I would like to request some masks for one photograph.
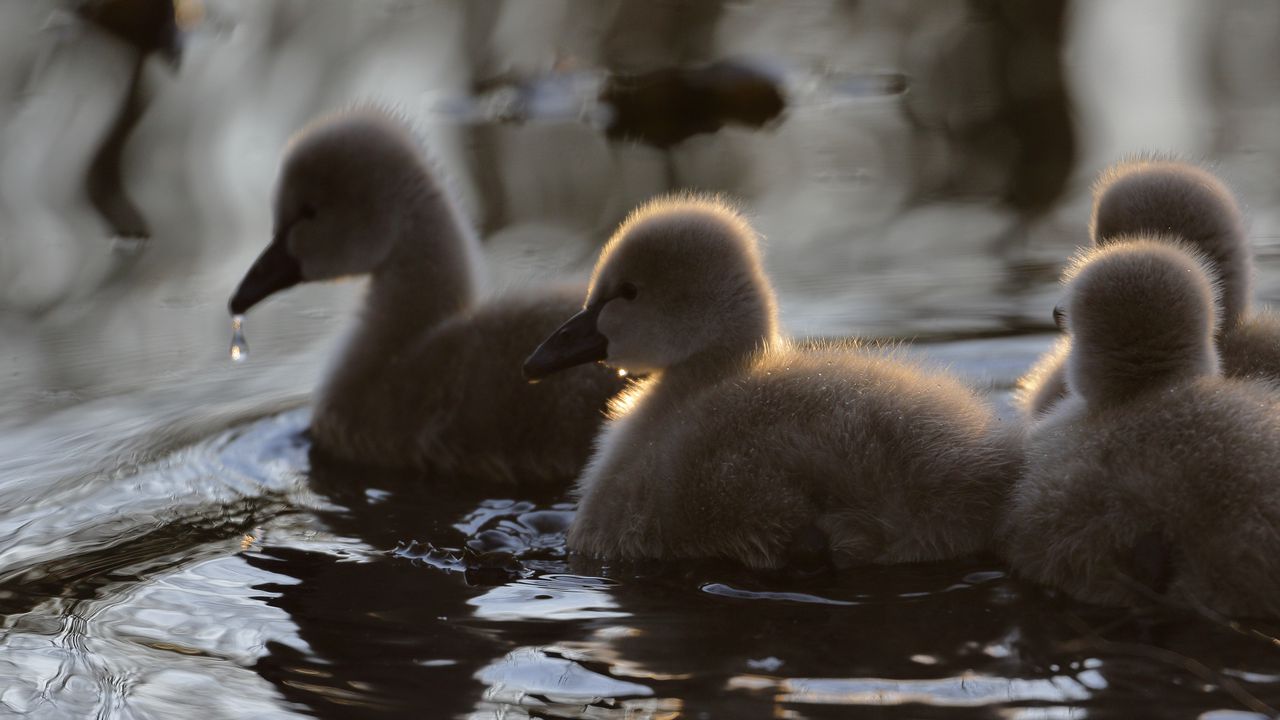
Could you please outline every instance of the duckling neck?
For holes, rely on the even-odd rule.
[[[743,372],[762,351],[780,346],[783,341],[775,329],[771,328],[753,338],[743,338],[736,342],[703,350],[662,371],[656,391],[662,396],[676,398],[687,397],[701,389]]]
[[[447,319],[467,310],[475,304],[481,282],[478,242],[451,202],[439,191],[425,192],[423,199],[404,217],[399,240],[386,260],[372,274],[365,309],[364,327],[381,335],[381,344],[396,340],[410,340]]]
[[[1101,406],[1126,403],[1135,397],[1151,391],[1183,385],[1202,377],[1220,375],[1219,360],[1212,341],[1206,341],[1202,347],[1192,349],[1181,357],[1144,357],[1136,360],[1120,361],[1111,358],[1079,359],[1074,367],[1068,366],[1069,384],[1076,388],[1090,405]]]

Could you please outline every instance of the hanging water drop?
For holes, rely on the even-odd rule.
[[[249,349],[243,330],[243,315],[234,315],[232,318],[232,330],[233,334],[230,347],[230,357],[233,362],[242,362],[247,358]]]

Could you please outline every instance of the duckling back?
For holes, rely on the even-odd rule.
[[[1061,589],[1079,600],[1106,605],[1140,605],[1163,599],[1180,605],[1234,615],[1280,617],[1280,439],[1280,407],[1275,386],[1261,381],[1205,377],[1153,391],[1124,404],[1092,412],[1077,398],[1069,399],[1029,434],[1025,477],[1018,482],[1007,512],[1002,547],[1012,567],[1027,578]]]

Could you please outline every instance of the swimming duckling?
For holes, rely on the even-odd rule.
[[[1280,318],[1269,312],[1250,313],[1252,258],[1240,209],[1231,191],[1212,173],[1187,163],[1158,159],[1139,159],[1118,164],[1103,172],[1096,184],[1091,226],[1092,243],[1101,246],[1125,236],[1146,235],[1165,237],[1182,242],[1204,254],[1214,269],[1220,283],[1223,320],[1217,340],[1224,374],[1235,377],[1258,376],[1280,380]],[[1065,337],[1020,380],[1017,401],[1027,416],[1041,416],[1068,391],[1064,369],[1071,342]]]
[[[1074,344],[1066,365],[1071,394],[1028,432],[1026,472],[1017,485],[1004,522],[1003,549],[1015,570],[1032,579],[1061,589],[1080,600],[1107,605],[1131,605],[1160,594],[1177,604],[1234,615],[1280,617],[1280,486],[1275,481],[1280,462],[1280,393],[1266,380],[1222,378],[1214,341],[1216,321],[1212,260],[1195,255],[1165,238],[1142,238],[1108,243],[1088,253],[1067,273],[1065,319]]]
[[[649,375],[612,402],[611,417],[577,486],[582,499],[566,540],[571,551],[612,560],[730,559],[755,568],[776,568],[813,559],[838,566],[932,560],[975,552],[985,547],[1017,468],[1016,446],[985,403],[951,376],[926,372],[894,356],[854,345],[791,345],[779,332],[773,289],[764,271],[753,228],[734,211],[715,199],[677,197],[655,201],[632,213],[601,252],[583,309],[543,343],[525,363],[526,374],[536,379],[583,362],[601,360],[629,372]]]
[[[390,115],[371,109],[340,113],[313,123],[293,140],[286,153],[275,197],[275,237],[244,277],[228,305],[232,314],[241,314],[269,295],[299,283],[359,274],[372,276],[361,319],[317,396],[310,430],[317,447],[339,458],[366,464],[427,470],[446,476],[486,481],[534,483],[571,479],[585,462],[608,399],[624,382],[603,368],[589,367],[533,387],[521,378],[520,363],[528,349],[578,307],[579,294],[568,290],[478,302],[479,245],[432,172],[408,130]]]

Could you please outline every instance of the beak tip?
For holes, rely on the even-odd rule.
[[[537,384],[546,377],[546,373],[532,362],[533,358],[531,358],[522,365],[522,378],[529,384]]]
[[[282,290],[295,286],[304,280],[301,268],[297,260],[292,257],[283,243],[277,240],[273,240],[251,266],[237,287],[228,302],[228,310],[233,315],[241,315],[266,298]]]
[[[263,298],[253,297],[254,293],[248,291],[242,286],[236,289],[235,293],[230,297],[227,303],[227,308],[230,315],[244,315]]]

